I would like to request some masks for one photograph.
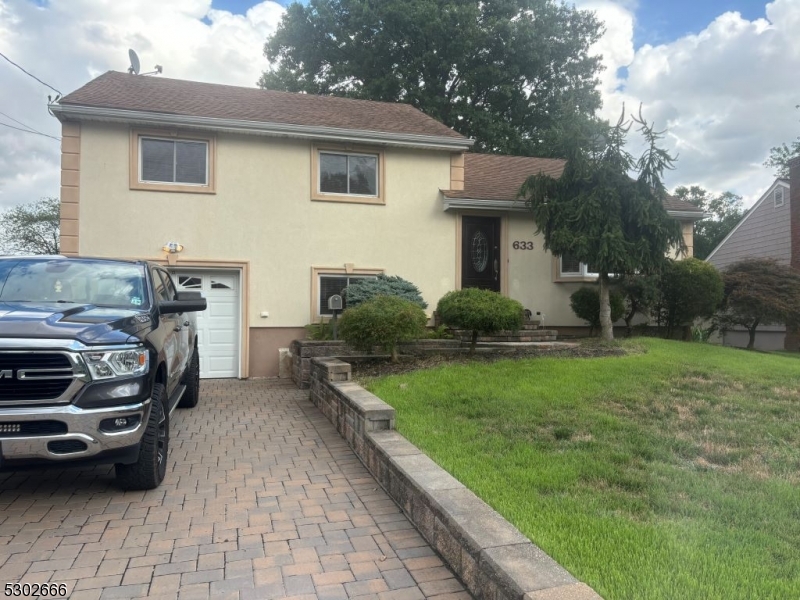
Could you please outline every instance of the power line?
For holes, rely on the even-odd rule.
[[[0,126],[3,126],[26,133],[34,134],[43,136],[60,142],[62,139],[47,134],[41,133],[34,131],[13,126],[6,123],[0,122]]]
[[[1,111],[0,110],[0,115],[4,116],[9,119],[29,130],[33,133],[36,133],[42,135],[47,135],[42,132],[37,130],[22,122]]]
[[[0,56],[14,66],[43,85],[49,88],[54,91],[60,95],[62,95],[62,93],[54,87],[43,81],[31,73],[26,70],[21,66],[10,59],[0,51]]]

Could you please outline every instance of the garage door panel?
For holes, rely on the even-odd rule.
[[[198,342],[200,353],[200,369],[202,378],[214,378],[237,377],[239,373],[240,328],[239,323],[241,309],[238,273],[196,270],[186,271],[178,270],[175,278],[181,290],[200,291],[207,301],[207,309],[196,314]]]

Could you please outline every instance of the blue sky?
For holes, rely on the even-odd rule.
[[[719,15],[728,11],[739,11],[743,17],[751,20],[764,16],[764,0],[639,0],[635,3],[636,25],[634,42],[637,48],[646,43],[654,45],[672,41],[687,34],[700,32]],[[256,3],[255,0],[214,0],[213,7],[243,15],[249,7]],[[288,5],[292,0],[278,0],[279,4]]]
[[[765,0],[638,0],[636,12],[635,44],[637,48],[646,43],[654,45],[669,42],[688,34],[700,32],[719,15],[725,12],[739,11],[745,19],[751,20],[765,17]]]

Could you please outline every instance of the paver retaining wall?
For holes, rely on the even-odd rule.
[[[394,429],[396,410],[351,380],[351,365],[338,359],[321,357],[309,359],[311,400],[335,426],[376,479],[408,516],[424,537],[442,557],[476,598],[496,600],[597,600],[601,597],[585,584],[581,583],[478,497],[435,463]]]

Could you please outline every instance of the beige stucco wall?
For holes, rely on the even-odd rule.
[[[250,327],[295,327],[307,324],[311,318],[311,267],[343,267],[347,262],[358,268],[376,268],[407,278],[419,286],[432,311],[438,298],[455,286],[455,215],[442,212],[439,190],[450,185],[451,153],[386,148],[386,205],[373,205],[311,201],[311,143],[306,141],[230,134],[217,134],[216,195],[129,190],[129,127],[85,122],[82,126],[81,150],[82,155],[79,252],[84,255],[164,258],[160,247],[168,241],[179,241],[184,247],[179,261],[250,261],[249,319]],[[266,319],[259,316],[262,311],[270,312]]]
[[[545,326],[581,326],[585,323],[576,317],[570,307],[569,296],[583,285],[592,285],[587,283],[554,283],[553,256],[543,248],[544,240],[543,235],[535,235],[536,227],[532,217],[518,213],[509,214],[507,243],[508,293],[510,297],[517,300],[534,313],[539,312],[545,314]],[[535,250],[514,250],[513,241],[533,241]]]

